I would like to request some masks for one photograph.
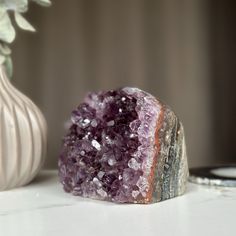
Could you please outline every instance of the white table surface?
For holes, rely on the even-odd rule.
[[[43,171],[35,181],[28,186],[4,192],[0,192],[0,236],[67,236],[71,235],[80,236],[109,236],[123,235],[148,236],[174,236],[178,235],[185,236],[197,236],[201,235],[216,236],[236,236],[236,188],[222,188],[208,187],[189,184],[187,193],[183,196],[159,203],[148,205],[124,205],[86,199],[75,197],[63,192],[62,187],[58,182],[56,171]]]

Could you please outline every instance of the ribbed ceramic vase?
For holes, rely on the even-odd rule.
[[[33,102],[15,88],[12,85],[6,75],[4,68],[0,66],[0,191],[6,190],[25,185],[31,181],[38,173],[44,161],[46,153],[46,149],[47,129],[46,122],[41,112]]]

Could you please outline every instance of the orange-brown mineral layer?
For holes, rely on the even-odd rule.
[[[154,183],[155,171],[157,163],[158,156],[160,149],[160,142],[159,131],[162,126],[163,122],[164,114],[164,110],[165,110],[163,105],[161,105],[161,108],[159,116],[157,120],[157,122],[155,134],[155,141],[156,151],[154,155],[153,161],[150,173],[148,180],[148,186],[150,186],[148,191],[147,196],[139,201],[137,202],[146,204],[152,202],[152,195],[154,188]]]

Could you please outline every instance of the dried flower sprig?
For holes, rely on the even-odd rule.
[[[14,27],[12,23],[12,18],[14,18],[16,24],[21,29],[34,32],[35,30],[33,26],[23,17],[23,14],[28,11],[28,5],[30,1],[35,2],[43,6],[50,6],[52,1],[48,0],[0,0],[0,65],[4,65],[6,69],[6,71],[9,77],[13,76],[12,75],[12,61],[10,55],[11,55],[11,51],[8,45],[9,44],[10,44],[14,41],[16,36],[16,32]]]

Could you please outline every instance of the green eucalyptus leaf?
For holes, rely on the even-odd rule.
[[[28,0],[0,0],[0,5],[4,7],[7,10],[16,11],[22,13],[27,11],[28,9]]]
[[[11,53],[11,49],[4,43],[0,43],[0,54],[5,55],[10,55]]]
[[[0,40],[7,43],[12,43],[14,41],[16,33],[15,32],[14,27],[13,27],[10,19],[7,12],[4,8],[0,8]]]
[[[13,75],[13,65],[12,60],[10,56],[7,56],[5,60],[5,63],[3,64],[5,68],[8,78],[11,79]]]
[[[5,61],[6,60],[5,56],[0,54],[0,65],[2,65]]]
[[[51,5],[51,1],[49,0],[31,0],[33,1],[40,5],[45,6],[47,7]]]
[[[15,20],[17,24],[21,29],[29,31],[35,32],[35,30],[33,26],[19,13],[17,12],[14,13],[15,19]]]
[[[21,13],[25,13],[28,9],[28,5],[29,1],[32,1],[37,3],[43,6],[50,6],[52,1],[48,0],[0,0],[0,65],[2,65],[5,67],[8,78],[11,78],[13,73],[13,66],[12,61],[10,56],[11,52],[10,48],[6,45],[13,42],[15,38],[16,34],[15,30],[12,24],[11,20],[9,16],[9,12],[13,12],[14,14],[15,20],[17,25],[22,29],[30,31],[35,31],[34,27],[23,17]]]

